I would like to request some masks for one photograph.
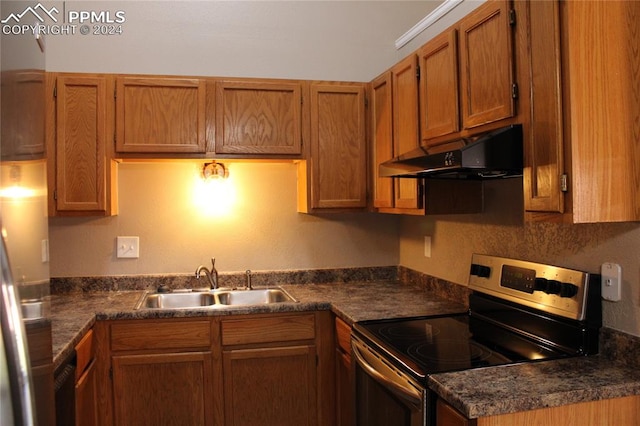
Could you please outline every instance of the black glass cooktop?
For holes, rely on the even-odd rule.
[[[500,365],[530,360],[548,359],[564,355],[521,338],[493,328],[482,323],[478,324],[467,314],[458,314],[439,317],[427,317],[364,321],[354,324],[354,332],[379,351],[386,353],[388,359],[402,367],[408,368],[413,375],[422,378],[429,374]]]

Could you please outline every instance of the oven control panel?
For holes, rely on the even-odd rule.
[[[529,306],[565,317],[580,320],[585,319],[589,289],[590,274],[571,269],[519,260],[484,255],[474,254],[472,259],[469,282],[470,289]]]

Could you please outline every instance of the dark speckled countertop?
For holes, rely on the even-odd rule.
[[[331,310],[349,324],[359,320],[439,314],[466,311],[466,304],[457,302],[461,294],[433,291],[423,283],[410,284],[395,280],[282,285],[299,302],[273,305],[177,310],[135,310],[134,307],[145,291],[78,292],[51,296],[54,365],[58,366],[71,354],[78,341],[96,320],[160,318],[195,316],[231,315],[255,313],[315,310]],[[621,340],[618,332],[604,331],[607,341],[616,342],[615,346],[608,343],[601,344],[603,354],[598,356],[485,368],[432,375],[428,385],[444,399],[469,418],[488,416],[581,402],[640,394],[640,363],[638,353],[640,339],[627,335]]]

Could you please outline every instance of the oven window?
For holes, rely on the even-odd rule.
[[[372,378],[355,362],[356,400],[356,422],[357,426],[424,426],[424,406],[419,409],[409,402],[399,397],[387,388]]]

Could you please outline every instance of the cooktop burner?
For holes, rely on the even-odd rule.
[[[367,321],[357,323],[354,329],[370,343],[384,348],[401,367],[408,368],[413,375],[424,378],[428,374],[507,364],[529,360],[548,359],[564,355],[516,336],[509,336],[507,344],[498,330],[501,339],[484,339],[482,335],[494,334],[495,330],[478,332],[477,327],[470,326],[471,319],[467,313],[436,317],[425,317]]]

